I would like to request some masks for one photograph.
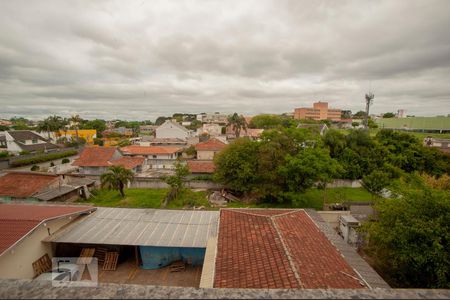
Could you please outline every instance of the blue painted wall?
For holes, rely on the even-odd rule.
[[[140,266],[144,269],[156,269],[161,268],[168,265],[177,260],[182,260],[186,262],[195,266],[203,264],[205,253],[205,248],[193,248],[171,247],[163,247],[143,246],[139,247],[142,260],[142,265]]]

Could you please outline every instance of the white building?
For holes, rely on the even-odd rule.
[[[15,131],[6,131],[4,136],[5,136],[7,151],[13,153],[19,153],[23,151],[30,152],[44,151],[53,150],[59,147],[50,143],[43,137],[35,132],[27,130],[17,130]]]
[[[204,123],[202,127],[197,130],[198,135],[205,133],[209,134],[210,136],[214,136],[214,137],[218,136],[222,134],[222,129],[223,127],[218,124],[212,123]]]
[[[193,135],[192,132],[179,124],[171,121],[167,120],[155,130],[155,138],[160,139],[166,139],[171,138],[171,139],[175,138],[180,139],[185,141],[186,140]]]

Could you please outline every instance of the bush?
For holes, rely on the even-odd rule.
[[[54,162],[51,162],[50,165],[50,167],[54,167],[55,166]]]
[[[9,153],[5,151],[1,152],[0,153],[0,158],[5,158],[9,157]]]
[[[213,176],[208,174],[204,174],[206,175],[198,175],[191,178],[192,181],[211,181],[213,180]]]
[[[11,165],[13,167],[17,167],[27,165],[35,164],[49,161],[59,159],[65,157],[74,155],[78,153],[76,150],[72,150],[68,151],[55,153],[52,153],[44,155],[39,155],[31,158],[25,159],[20,159],[12,162]]]
[[[62,164],[65,164],[70,162],[71,161],[67,158],[65,158],[62,160]]]
[[[32,171],[39,171],[40,167],[36,165],[34,165],[29,169]]]

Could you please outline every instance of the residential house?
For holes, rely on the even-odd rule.
[[[198,136],[199,135],[207,133],[209,136],[219,136],[222,134],[222,130],[223,126],[213,123],[206,123],[202,125],[202,127],[197,129]]]
[[[48,142],[45,138],[33,131],[25,130],[17,130],[13,131],[5,131],[5,137],[6,141],[7,151],[13,153],[19,153],[24,151],[32,153],[34,152],[45,151],[43,152],[55,150],[59,148],[57,145]]]
[[[1,132],[0,135],[0,148],[8,149],[7,148],[6,136],[5,135],[1,135]]]
[[[141,125],[139,128],[139,130],[140,134],[147,135],[153,135],[157,127],[159,126],[155,125]]]
[[[13,124],[12,122],[8,120],[0,119],[0,125],[3,126],[12,126]]]
[[[146,158],[146,166],[153,169],[172,169],[175,167],[174,165],[177,160],[177,158],[181,156],[183,149],[182,147],[166,146],[145,146],[131,145],[120,149],[121,153],[126,156],[142,156]]]
[[[213,160],[215,155],[226,147],[228,145],[223,142],[217,139],[213,138],[205,142],[202,142],[195,145],[195,148],[197,152],[197,159],[200,160]]]
[[[103,135],[114,135],[114,134],[123,136],[130,137],[134,135],[132,128],[120,127],[116,128],[114,128],[108,129],[103,132]]]
[[[200,287],[228,288],[279,289],[356,289],[389,288],[388,284],[359,256],[357,252],[344,242],[314,210],[290,209],[221,209],[217,245],[213,254],[214,264],[204,265],[213,269],[209,278],[203,280],[208,284]],[[233,251],[229,249],[239,249],[239,251]]]
[[[50,237],[46,241],[59,245],[67,245],[68,251],[80,244],[88,244],[98,247],[106,248],[115,247],[127,247],[134,252],[131,257],[136,258],[136,265],[142,270],[153,270],[162,268],[178,261],[187,262],[192,267],[196,267],[201,273],[201,267],[205,259],[205,252],[209,240],[217,237],[219,211],[170,210],[152,209],[115,208],[99,207],[97,210],[79,222],[68,225],[64,230]],[[191,276],[196,273],[179,272],[176,277]],[[189,283],[179,279],[177,280],[184,285]],[[125,273],[124,280],[129,280],[128,273]],[[66,256],[62,252],[60,256]]]
[[[108,171],[109,167],[116,165],[120,165],[131,170],[135,173],[138,173],[144,170],[145,162],[145,158],[142,156],[133,158],[129,157],[124,157],[117,147],[86,147],[80,155],[78,159],[74,161],[72,165],[79,167],[79,173],[89,175],[100,175]]]
[[[97,131],[94,129],[81,129],[77,131],[75,130],[68,130],[64,131],[62,130],[58,132],[57,131],[57,136],[60,137],[64,137],[68,139],[69,140],[73,140],[75,141],[77,137],[77,132],[79,138],[83,138],[86,142],[88,144],[92,144],[94,143],[94,139],[97,138]]]
[[[96,208],[88,206],[73,206],[41,205],[19,204],[0,204],[0,278],[6,279],[31,279],[38,275],[33,268],[33,263],[41,258],[47,256],[50,260],[53,256],[52,243],[44,243],[43,240],[47,238],[63,227],[76,220],[81,216],[93,212]]]
[[[191,131],[179,124],[170,120],[167,120],[155,130],[155,136],[157,139],[178,138],[176,139],[186,140],[193,135]]]
[[[75,200],[81,197],[85,198],[89,197],[89,189],[93,188],[94,182],[95,181],[83,178],[72,178],[69,176],[63,176],[51,174],[32,172],[10,172],[5,175],[0,177],[0,200],[7,201],[25,200],[36,201],[70,201]]]
[[[197,120],[202,122],[203,123],[213,123],[222,125],[226,125],[228,122],[228,115],[224,114],[220,114],[219,112],[214,112],[216,113],[204,113],[197,115]]]
[[[261,135],[264,131],[264,129],[244,128],[246,129],[241,129],[239,137],[247,137],[253,140],[259,140],[261,136]],[[228,140],[232,140],[236,138],[236,134],[231,124],[226,127],[226,136]]]

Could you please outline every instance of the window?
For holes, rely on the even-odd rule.
[[[157,158],[157,155],[154,155],[152,156],[154,160],[155,159]]]
[[[36,139],[32,139],[32,143],[35,144],[39,141]]]

